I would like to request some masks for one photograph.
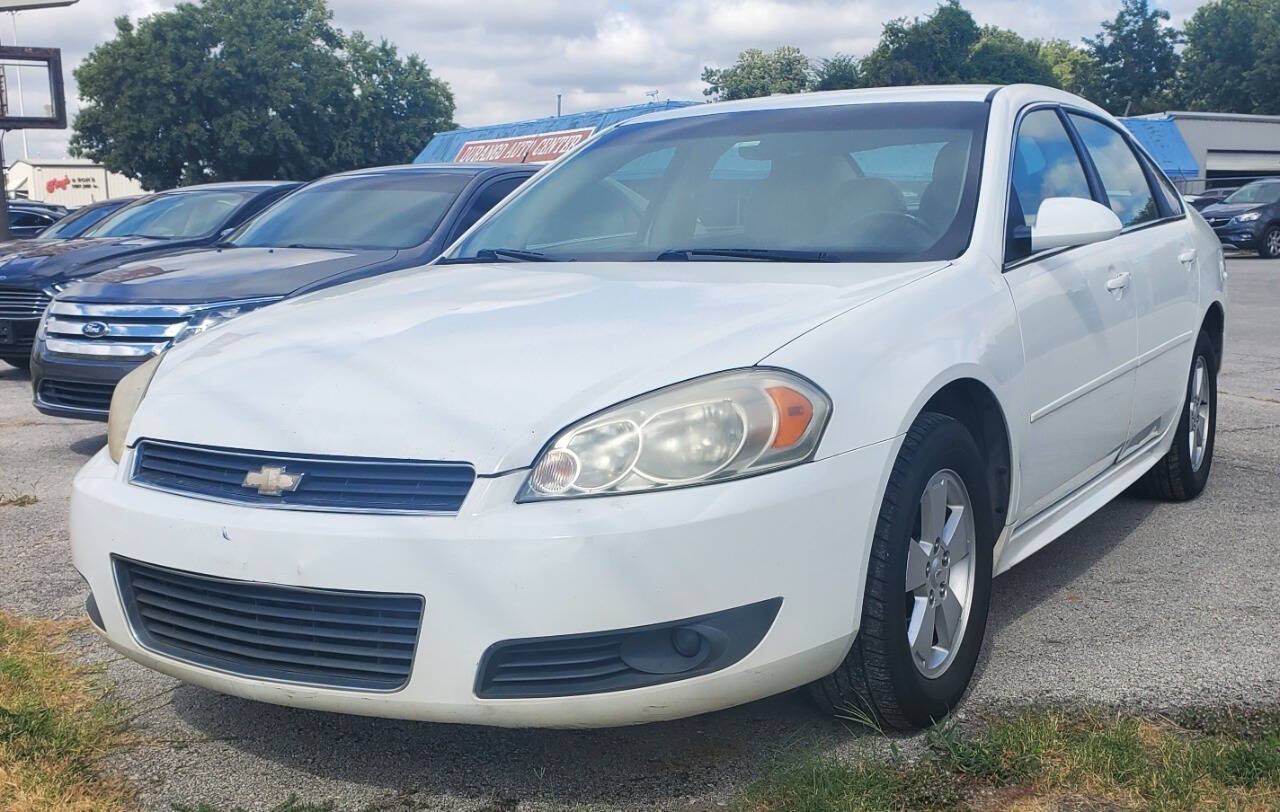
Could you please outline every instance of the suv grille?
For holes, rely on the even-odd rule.
[[[168,305],[90,304],[58,301],[51,306],[45,325],[45,347],[51,353],[59,355],[99,357],[105,356],[142,358],[159,352],[183,329],[195,309],[190,306]]]
[[[144,440],[137,444],[132,482],[162,490],[221,501],[241,502],[259,506],[346,512],[457,513],[476,476],[472,465],[461,463],[299,455],[226,449]],[[245,485],[248,478],[269,480]]]
[[[51,299],[44,291],[0,287],[0,318],[23,319],[40,318]]]
[[[424,604],[422,596],[310,589],[215,578],[115,558],[115,570],[124,608],[136,638],[147,649],[190,663],[250,677],[342,688],[389,691],[404,687],[410,675]]]
[[[111,400],[115,387],[115,383],[98,383],[44,379],[40,381],[38,393],[39,401],[50,406],[90,411],[105,415],[109,410]]]

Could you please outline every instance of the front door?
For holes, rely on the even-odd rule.
[[[1025,363],[1021,387],[1024,429],[1020,452],[1020,490],[1015,519],[1024,522],[1101,473],[1115,461],[1127,438],[1135,381],[1134,363],[1137,345],[1133,267],[1116,240],[1031,255],[1027,234],[1042,201],[1051,197],[1093,198],[1083,162],[1056,108],[1043,108],[1023,116],[1016,141],[1011,189],[1005,277],[1016,307],[1021,329]]]

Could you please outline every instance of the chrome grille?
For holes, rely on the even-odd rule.
[[[45,346],[48,352],[59,355],[97,357],[145,357],[160,352],[186,325],[196,307],[183,305],[96,304],[56,301],[51,308],[44,325],[46,333]]]
[[[44,312],[50,301],[50,297],[43,291],[0,287],[0,318],[17,319],[39,318]]]
[[[1230,218],[1208,218],[1207,221],[1211,227],[1219,227],[1227,225],[1230,221]]]

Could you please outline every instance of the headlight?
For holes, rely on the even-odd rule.
[[[124,376],[115,387],[110,405],[107,434],[109,455],[114,462],[119,463],[122,457],[127,433],[132,420],[163,357],[159,355],[152,358],[137,367]]]
[[[1261,218],[1262,214],[1260,211],[1251,211],[1237,216],[1235,219],[1238,222],[1251,222],[1256,221]]]
[[[522,502],[600,494],[628,493],[723,481],[797,464],[812,457],[832,409],[828,397],[812,383],[786,371],[762,369],[721,373],[668,387],[619,404],[565,429],[540,453],[516,501]]]
[[[189,319],[187,323],[183,328],[170,342],[170,347],[195,336],[199,335],[236,317],[273,303],[279,299],[257,300],[235,303],[230,303],[196,311]]]

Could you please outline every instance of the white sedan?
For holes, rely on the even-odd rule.
[[[546,171],[469,231],[438,264],[318,293],[252,313],[182,344],[136,370],[115,390],[107,447],[76,477],[71,524],[75,564],[90,586],[89,615],[113,646],[144,665],[211,689],[267,702],[388,717],[515,726],[617,725],[688,716],[807,685],[825,708],[859,706],[890,727],[925,726],[957,705],[970,681],[985,632],[993,577],[1031,555],[1128,488],[1165,499],[1193,499],[1206,485],[1214,449],[1216,375],[1223,351],[1225,266],[1217,238],[1116,120],[1085,100],[1040,86],[884,89],[777,97],[672,110],[615,125]]]

